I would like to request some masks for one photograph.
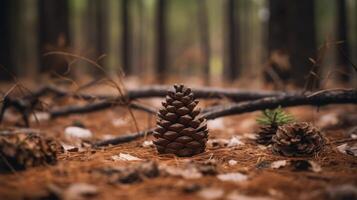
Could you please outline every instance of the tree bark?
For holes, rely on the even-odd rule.
[[[345,82],[347,83],[350,79],[350,76],[352,71],[348,61],[350,54],[348,35],[348,24],[347,15],[346,0],[337,0],[337,41],[341,41],[344,43],[339,44],[337,48],[338,48],[337,55],[337,64],[338,70],[342,73],[337,73],[341,76],[339,76],[340,81]]]
[[[89,16],[86,21],[87,23],[89,39],[89,43],[90,41],[93,55],[91,55],[98,63],[101,66],[105,69],[106,68],[105,63],[103,57],[107,52],[108,30],[107,32],[108,26],[107,22],[108,20],[108,0],[88,0],[88,14]],[[90,68],[91,74],[95,77],[99,77],[102,73],[98,69],[94,68]]]
[[[226,40],[226,46],[227,56],[225,64],[225,75],[229,81],[234,81],[239,75],[240,56],[239,53],[239,26],[236,11],[235,12],[236,4],[237,1],[233,0],[228,0],[226,3],[225,11],[227,15],[226,18],[226,35],[227,33]]]
[[[42,57],[43,54],[49,51],[61,50],[63,51],[68,49],[69,43],[69,6],[67,0],[39,0],[39,32],[39,48],[41,71],[46,71],[53,70],[58,73],[62,73],[67,71],[67,61],[62,57]]]
[[[156,49],[156,73],[158,80],[160,83],[164,83],[167,73],[168,66],[167,65],[167,54],[168,56],[167,50],[168,52],[167,45],[167,27],[166,29],[167,23],[166,8],[169,0],[157,0],[156,17]]]
[[[123,69],[126,74],[130,74],[132,71],[131,59],[132,57],[132,46],[131,29],[130,10],[130,0],[122,0],[121,11],[122,17],[121,15],[122,23],[122,65]]]
[[[206,0],[197,0],[198,4],[198,20],[200,35],[200,41],[201,51],[203,59],[203,71],[205,83],[207,85],[211,84],[210,83],[210,42],[209,25],[207,11],[207,4]]]
[[[0,65],[5,68],[12,73],[13,73],[13,65],[14,63],[11,58],[12,58],[11,53],[11,41],[12,39],[11,34],[11,14],[10,16],[11,10],[11,3],[13,2],[6,0],[0,0]],[[0,80],[9,80],[11,79],[11,75],[4,71],[4,69],[0,69]]]
[[[305,82],[305,77],[309,74],[312,64],[309,60],[310,57],[313,58],[316,50],[314,7],[314,1],[308,0],[294,0],[290,1],[280,0],[269,0],[270,17],[269,22],[268,51],[269,49],[269,63],[268,67],[272,70],[285,82],[288,82],[291,78],[296,85],[302,87]],[[266,80],[271,81],[268,74],[265,74]],[[289,77],[291,73],[293,76]]]

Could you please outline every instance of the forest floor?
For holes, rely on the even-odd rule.
[[[119,107],[86,114],[78,114],[49,120],[31,121],[31,128],[40,130],[48,136],[53,137],[67,146],[76,146],[80,143],[81,147],[59,154],[57,164],[32,168],[12,174],[0,174],[0,200],[27,199],[167,199],[225,199],[229,200],[248,199],[324,199],[338,195],[338,187],[345,185],[357,187],[357,157],[339,152],[337,147],[343,144],[326,145],[322,151],[311,157],[304,157],[296,158],[279,156],[272,153],[271,148],[257,145],[254,140],[254,133],[258,127],[255,121],[258,112],[216,119],[209,122],[209,143],[207,149],[204,153],[188,158],[181,158],[170,155],[159,155],[150,143],[152,136],[127,143],[113,146],[94,149],[76,140],[66,137],[65,132],[66,127],[80,124],[93,133],[93,137],[87,140],[93,141],[136,131],[133,121],[127,108]],[[322,127],[329,123],[333,123],[337,114],[343,114],[357,113],[355,106],[331,105],[317,109],[309,106],[291,108],[286,110],[295,115],[298,121],[306,121]],[[323,132],[330,142],[348,138],[347,131],[352,127],[346,126],[323,130]],[[140,130],[155,126],[155,117],[140,111],[133,111]],[[296,160],[313,161],[313,166],[307,169],[296,165]],[[117,159],[121,155],[128,154],[140,159],[135,161]],[[160,103],[160,99],[143,102],[156,106]],[[7,120],[1,127],[13,126],[13,121]],[[141,172],[143,168],[149,170],[151,174],[143,176]],[[200,102],[202,107],[216,102]],[[71,104],[70,100],[62,101],[62,105]],[[232,142],[232,136],[236,143],[227,146],[226,142]]]

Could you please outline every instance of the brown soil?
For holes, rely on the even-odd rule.
[[[313,157],[301,158],[316,161],[322,168],[322,172],[300,171],[293,171],[290,166],[278,169],[264,168],[258,168],[257,165],[263,161],[270,162],[278,160],[291,160],[297,158],[288,158],[272,154],[270,149],[259,148],[251,139],[243,138],[245,144],[234,149],[225,147],[218,148],[209,147],[205,153],[189,158],[179,158],[168,155],[158,155],[154,148],[142,147],[143,139],[125,144],[99,149],[84,148],[83,152],[68,152],[59,155],[59,159],[56,165],[33,168],[13,174],[0,174],[0,200],[15,199],[50,199],[48,196],[49,186],[54,185],[64,189],[72,183],[88,183],[98,187],[99,193],[91,199],[200,199],[199,192],[184,192],[193,185],[197,185],[201,188],[221,188],[225,194],[219,199],[226,199],[227,195],[234,191],[246,196],[263,196],[275,199],[325,199],[324,190],[329,187],[344,184],[357,185],[357,157],[340,153],[336,148],[337,145],[328,145],[319,153]],[[238,183],[218,180],[216,176],[206,176],[196,179],[186,179],[174,176],[161,176],[154,178],[148,178],[141,182],[132,184],[108,183],[108,176],[92,173],[93,169],[102,168],[108,166],[126,166],[136,162],[122,161],[113,161],[110,156],[126,153],[147,160],[156,161],[159,165],[184,166],[188,161],[201,162],[211,159],[217,160],[217,173],[238,172],[248,175],[248,180]],[[75,121],[80,121],[94,133],[94,139],[99,139],[108,134],[117,135],[135,132],[135,127],[126,108],[113,108],[113,109],[87,114],[64,117],[38,124],[32,122],[33,128],[42,129],[48,136],[52,136],[61,141],[70,142],[64,136],[64,129]],[[257,113],[253,113],[224,118],[224,129],[215,129],[210,132],[210,138],[229,138],[234,135],[243,135],[255,131],[254,119]],[[301,121],[309,121],[313,122],[326,113],[337,112],[337,107],[347,112],[355,112],[355,107],[347,106],[329,106],[318,111],[311,107],[302,107],[289,109]],[[155,119],[147,114],[139,111],[134,112],[140,129],[144,129],[154,125]],[[334,141],[347,138],[343,133],[347,130],[347,126],[340,129],[324,131],[329,141]],[[119,126],[113,126],[112,119],[122,119],[126,122]],[[232,167],[227,163],[231,158],[239,162]],[[10,126],[11,122],[7,122],[2,126]],[[149,136],[146,140],[152,140]]]

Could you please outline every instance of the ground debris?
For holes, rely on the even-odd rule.
[[[248,176],[244,174],[236,172],[234,173],[229,173],[221,174],[217,175],[217,178],[222,181],[230,181],[240,183],[238,182],[246,181],[248,178]]]
[[[112,184],[120,183],[125,184],[129,184],[141,182],[145,179],[148,178],[154,178],[159,176],[160,172],[156,163],[157,162],[144,162],[142,163],[135,164],[125,167],[108,167],[98,168],[91,171],[93,173],[98,173],[103,175],[108,176],[108,182]]]
[[[76,126],[70,126],[66,128],[64,132],[65,132],[65,134],[68,138],[75,137],[73,138],[86,139],[91,138],[93,135],[93,133],[88,129],[83,128]]]
[[[273,200],[273,199],[269,197],[253,196],[248,196],[240,194],[237,192],[235,191],[233,192],[229,194],[228,194],[226,199],[229,200]]]
[[[198,194],[198,196],[204,199],[211,200],[222,198],[224,194],[224,190],[219,188],[204,188],[206,189],[202,189]]]
[[[357,156],[357,143],[353,144],[344,143],[344,144],[337,146],[337,148],[341,153],[353,156]]]
[[[140,161],[143,159],[130,155],[131,154],[121,153],[118,155],[114,155],[110,157],[115,161]]]
[[[345,184],[344,185],[332,186],[326,189],[325,194],[326,197],[325,198],[329,200],[357,200],[357,187],[353,185]]]

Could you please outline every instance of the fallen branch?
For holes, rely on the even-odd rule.
[[[93,103],[83,106],[68,106],[59,108],[52,110],[49,111],[50,117],[54,118],[62,116],[66,116],[72,114],[76,114],[93,112],[104,109],[112,107],[118,105],[129,105],[129,107],[134,109],[141,110],[147,112],[151,114],[156,114],[156,110],[153,109],[149,107],[136,103],[130,103],[128,104],[105,101],[100,101],[102,102],[97,102]]]
[[[105,140],[100,141],[96,143],[92,146],[97,147],[112,145],[120,144],[132,141],[145,136],[153,134],[154,128],[151,129],[142,131],[135,133],[127,134],[123,135],[113,138]]]
[[[124,96],[102,95],[94,95],[79,93],[74,93],[66,91],[50,85],[42,87],[30,95],[37,97],[45,95],[49,93],[53,93],[59,96],[70,96],[76,98],[88,100],[97,99],[106,99],[119,101],[126,100],[133,100],[141,98],[166,97],[168,90],[172,89],[172,86],[161,86],[155,85],[151,86],[143,87],[139,89],[132,89],[128,90]],[[226,98],[236,102],[259,99],[261,98],[268,97],[283,95],[288,93],[283,92],[271,91],[260,91],[244,90],[228,88],[228,89],[221,88],[207,87],[202,87],[198,88],[192,88],[194,94],[196,98],[203,99]]]
[[[99,96],[86,94],[74,93],[70,93],[52,86],[44,86],[32,94],[33,96],[38,97],[45,95],[49,93],[53,93],[58,96],[62,97],[67,96],[71,96],[75,98],[87,100],[100,99],[103,101],[92,103],[87,105],[81,106],[68,106],[49,111],[52,118],[74,114],[92,112],[117,106],[128,105],[122,102],[125,101],[131,101],[140,98],[162,97],[166,96],[168,90],[172,88],[171,86],[150,86],[145,88],[128,90],[125,97],[117,97],[101,95]],[[199,88],[193,89],[196,98],[227,98],[233,101],[238,102],[258,99],[266,97],[282,95],[287,93],[281,92],[251,91],[246,90],[230,89],[226,89],[205,87],[203,88]],[[156,114],[156,111],[150,108],[139,105],[134,103],[130,103],[131,108],[141,110],[152,114]]]
[[[313,95],[315,94],[303,95],[305,94],[286,95],[275,97],[269,97],[257,100],[239,103],[235,103],[230,105],[216,106],[206,109],[208,111],[201,115],[209,120],[230,115],[232,115],[250,112],[267,109],[271,109],[275,108],[279,106],[286,107],[298,106],[307,105],[318,106],[322,106],[330,104],[357,104],[357,90],[353,89],[348,90],[332,91],[327,91]],[[99,146],[114,145],[132,141],[143,136],[152,134],[153,128],[148,130],[136,133],[128,134],[116,137],[116,138],[101,141],[94,144],[94,146]]]
[[[303,105],[322,106],[329,104],[357,104],[357,89],[347,89],[349,90],[332,91],[328,91],[320,93],[315,95],[311,94],[299,94],[285,95],[277,97],[269,97],[253,101],[244,102],[240,103],[236,103],[228,105],[222,105],[211,107],[205,114],[201,115],[207,119],[215,119],[215,118],[255,111],[267,109],[273,109],[279,106],[284,107],[301,106]]]

